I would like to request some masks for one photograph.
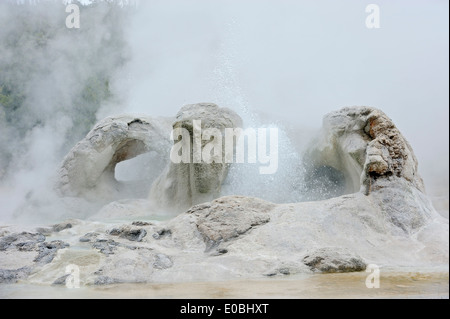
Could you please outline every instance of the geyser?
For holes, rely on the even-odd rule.
[[[116,206],[126,213],[120,221],[99,222],[72,220],[61,224],[26,232],[18,232],[12,228],[4,228],[0,237],[0,254],[9,256],[0,258],[0,263],[7,260],[9,266],[0,266],[0,281],[12,282],[19,279],[34,283],[56,284],[62,282],[65,266],[83,260],[80,266],[80,285],[98,285],[129,282],[170,282],[260,278],[266,276],[284,276],[297,273],[362,271],[369,264],[397,269],[403,267],[433,267],[437,269],[448,269],[448,220],[443,218],[436,212],[425,194],[417,169],[417,161],[410,146],[389,118],[379,110],[367,107],[351,107],[328,114],[325,118],[321,143],[316,143],[310,153],[317,155],[318,170],[312,171],[312,176],[342,186],[359,174],[360,186],[349,184],[355,192],[326,200],[285,204],[277,204],[253,197],[229,196],[214,199],[220,192],[220,187],[228,167],[194,163],[170,163],[153,185],[152,194],[167,208],[199,202],[174,218],[164,221],[151,220],[154,212],[140,200],[121,201],[118,206],[111,204],[104,207],[105,213]],[[82,159],[99,159],[101,149],[107,156],[97,165],[81,161],[99,169],[101,175],[112,159],[127,158],[141,150],[141,143],[130,143],[126,137],[116,144],[110,139],[98,139],[109,136],[110,126],[105,125],[105,133],[94,134],[103,128],[99,125],[75,150],[83,150],[80,145],[98,145],[90,150],[94,155]],[[198,104],[183,107],[172,126],[192,128],[192,117],[202,113],[202,122],[218,128],[241,124],[231,111],[209,104]],[[57,232],[65,241],[47,241],[47,236]],[[124,128],[136,118],[131,117],[117,127]],[[109,119],[106,123],[115,124],[115,120]],[[149,220],[140,220],[146,213]],[[84,153],[72,151],[73,156]]]

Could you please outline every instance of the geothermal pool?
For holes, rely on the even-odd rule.
[[[365,284],[367,272],[306,275],[294,275],[282,279],[276,278],[269,278],[262,280],[215,282],[163,283],[128,284],[117,284],[104,287],[84,287],[71,289],[64,287],[58,287],[24,284],[0,285],[0,298],[42,298],[47,299],[70,298],[178,298],[184,299],[227,298],[285,299],[294,298],[449,298],[448,269],[390,269],[382,270],[380,278],[380,288],[368,289]]]

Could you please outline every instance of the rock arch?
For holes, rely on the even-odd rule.
[[[116,165],[121,162],[130,159],[147,152],[154,151],[160,155],[161,161],[166,161],[171,144],[169,140],[171,119],[161,118],[152,118],[144,116],[122,115],[107,118],[99,122],[87,135],[83,140],[76,144],[64,159],[59,172],[59,177],[56,188],[62,196],[73,197],[81,197],[91,201],[106,202],[126,197],[123,184],[116,180],[114,174]]]

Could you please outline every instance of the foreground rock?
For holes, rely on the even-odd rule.
[[[325,247],[310,252],[303,258],[303,262],[308,266],[309,266],[311,270],[316,271],[329,273],[338,272],[347,272],[362,271],[366,269],[366,264],[358,255],[353,255],[350,251],[336,247]]]
[[[82,222],[67,230],[81,235],[75,236],[67,248],[58,250],[55,257],[45,268],[34,272],[25,280],[32,283],[51,284],[64,276],[67,265],[74,264],[79,266],[81,285],[102,285],[115,283],[209,281],[293,275],[299,273],[363,271],[368,263],[397,270],[403,267],[433,267],[445,270],[448,264],[448,222],[433,214],[424,226],[406,231],[388,220],[373,197],[358,193],[335,198],[327,201],[277,205],[254,198],[234,196],[220,198],[211,202],[194,206],[187,212],[165,222],[154,221],[138,227],[131,222],[112,225],[95,222]],[[26,276],[18,268],[13,269],[19,278]],[[32,259],[31,266],[38,263]],[[13,255],[18,256],[19,252],[15,250]]]
[[[0,238],[0,283],[14,283],[20,280],[24,280],[34,271],[38,271],[42,266],[52,262],[56,255],[57,251],[68,247],[68,244],[58,240],[47,242],[46,238],[43,234],[26,232],[14,233],[5,232]]]

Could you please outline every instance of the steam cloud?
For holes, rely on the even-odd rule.
[[[60,1],[7,1],[0,4],[0,219],[7,219],[27,200],[52,200],[52,177],[65,153],[92,128],[94,122],[106,116],[124,112],[138,112],[150,115],[173,116],[183,104],[206,101],[233,108],[241,115],[248,126],[284,123],[284,145],[288,160],[280,163],[279,179],[291,178],[290,169],[297,169],[292,163],[299,158],[291,149],[301,149],[307,142],[310,129],[318,128],[325,113],[347,105],[366,105],[378,107],[391,117],[413,146],[420,163],[420,169],[428,188],[448,188],[448,168],[449,164],[448,131],[448,1],[378,1],[381,11],[381,28],[368,30],[365,26],[365,3],[358,1],[282,1],[175,1],[135,1],[93,1],[73,2],[90,5],[81,7],[81,29],[67,29],[64,23],[66,16],[64,3]],[[262,187],[271,187],[270,181]]]

